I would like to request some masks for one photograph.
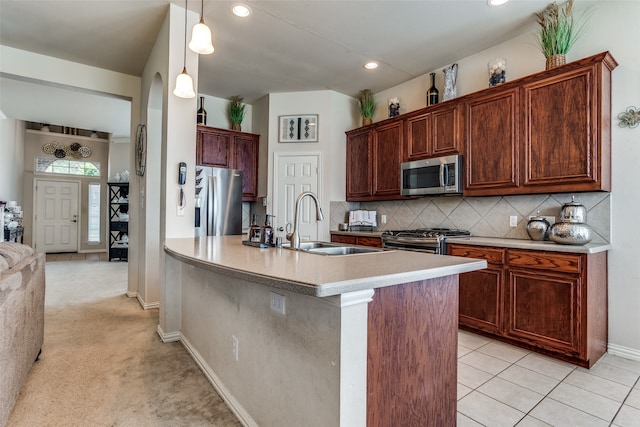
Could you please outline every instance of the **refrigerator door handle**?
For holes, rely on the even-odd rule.
[[[214,189],[215,179],[212,175],[208,177],[207,200],[207,235],[211,236],[215,235],[214,225],[215,223],[214,217],[216,213],[214,201],[215,193]]]

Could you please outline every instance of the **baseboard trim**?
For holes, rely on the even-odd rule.
[[[225,386],[221,380],[209,366],[199,353],[190,343],[186,337],[180,333],[180,340],[182,344],[192,357],[205,376],[225,402],[244,427],[259,427],[240,403],[230,392]]]
[[[159,301],[154,302],[150,303],[146,303],[141,297],[139,293],[137,293],[136,296],[142,308],[146,310],[159,308],[160,304]]]
[[[608,350],[607,350],[609,354],[614,355],[628,359],[640,361],[640,350],[625,347],[613,344],[608,344]]]
[[[133,292],[127,291],[126,294],[127,297],[132,298],[137,298],[138,294],[137,292]]]
[[[157,327],[157,332],[161,339],[164,343],[180,341],[181,333],[178,331],[170,333],[165,333],[160,326],[159,324]]]

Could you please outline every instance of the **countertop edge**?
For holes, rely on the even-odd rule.
[[[518,249],[533,250],[555,252],[576,253],[593,254],[610,250],[612,249],[612,245],[608,243],[589,243],[585,245],[564,245],[549,241],[539,241],[516,239],[512,239],[489,237],[474,236],[470,237],[463,237],[447,238],[447,243],[455,244],[479,246],[491,246]]]
[[[189,265],[232,277],[276,288],[316,297],[325,297],[339,295],[345,293],[396,285],[447,276],[454,275],[486,268],[487,264],[485,260],[455,257],[446,257],[451,259],[459,258],[458,262],[447,265],[434,266],[400,272],[394,272],[376,276],[353,278],[342,280],[336,280],[324,283],[305,282],[285,277],[264,274],[254,271],[232,267],[205,259],[191,256],[171,248],[165,242],[164,249],[165,253],[179,261]],[[303,256],[316,257],[320,255],[302,253]],[[266,251],[277,250],[273,249],[262,249]]]

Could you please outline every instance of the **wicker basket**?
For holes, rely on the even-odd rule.
[[[547,70],[566,64],[566,58],[565,54],[555,54],[557,55],[553,55],[546,58],[546,70]]]

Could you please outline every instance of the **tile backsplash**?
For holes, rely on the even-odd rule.
[[[419,198],[410,200],[377,202],[331,202],[331,230],[337,230],[340,222],[348,222],[348,211],[356,209],[376,210],[378,214],[378,230],[391,230],[438,227],[464,229],[476,236],[527,239],[526,227],[529,217],[538,213],[544,216],[554,216],[557,222],[563,204],[572,200],[572,196],[587,208],[587,222],[594,230],[592,242],[597,243],[610,242],[610,220],[611,216],[610,193],[601,192],[575,193],[482,197],[460,197],[448,196]],[[509,218],[517,215],[517,227],[510,227]],[[381,215],[386,215],[387,224],[382,224]]]

